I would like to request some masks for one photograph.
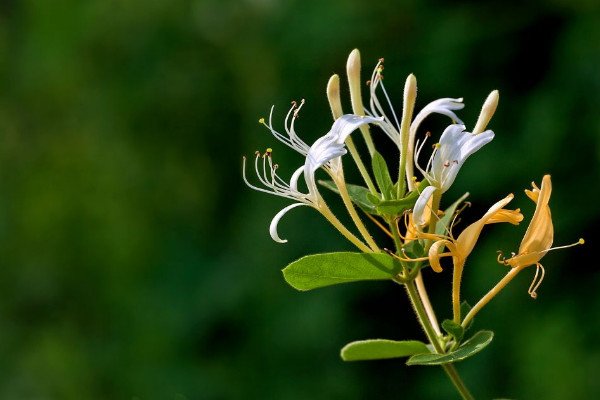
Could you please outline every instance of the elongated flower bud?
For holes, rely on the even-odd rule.
[[[336,120],[343,115],[343,113],[340,96],[340,88],[339,77],[337,74],[333,74],[329,80],[327,86],[327,96],[331,110],[333,115],[333,119]]]
[[[488,96],[483,106],[475,127],[472,133],[476,135],[483,132],[486,128],[488,124],[495,112],[498,104],[499,98],[499,94],[498,90],[493,90]]]

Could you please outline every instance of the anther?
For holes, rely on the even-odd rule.
[[[264,124],[265,123],[265,119],[264,118],[260,118],[258,122],[261,124]]]
[[[444,167],[449,167],[450,166],[450,162],[448,161],[447,160],[444,164]]]
[[[297,102],[295,101],[291,101],[291,104],[295,107],[297,107]]]
[[[427,131],[425,135],[427,137],[431,137],[431,132],[429,131]]]
[[[371,80],[367,80],[366,83],[367,87],[368,86],[371,84]]]
[[[254,152],[254,153],[257,157],[261,155],[261,154],[258,150]]]
[[[278,164],[274,164],[273,166],[273,170],[277,170],[279,167],[279,165]]]
[[[458,160],[456,158],[454,161],[453,159],[453,163],[458,164]]]
[[[578,242],[580,245],[583,245],[585,242],[586,241],[582,238],[580,238]]]
[[[384,58],[380,58],[378,61],[381,63],[385,62],[384,61]]]

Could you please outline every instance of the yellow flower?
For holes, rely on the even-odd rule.
[[[536,208],[529,226],[520,245],[518,254],[502,262],[505,264],[515,268],[522,269],[528,266],[534,265],[538,265],[540,260],[552,246],[554,233],[550,209],[548,204],[552,189],[550,175],[545,175],[542,180],[541,191],[533,181],[532,184],[533,190],[524,190],[527,196],[536,203]]]
[[[442,270],[439,259],[444,256],[452,256],[453,262],[452,296],[454,321],[459,324],[461,319],[460,312],[460,293],[462,274],[466,260],[469,255],[472,251],[480,235],[484,225],[495,223],[506,222],[516,225],[524,218],[519,209],[513,210],[503,209],[514,197],[513,193],[494,204],[486,213],[482,218],[468,226],[455,240],[451,236],[437,241],[430,247],[428,257],[433,270],[440,273]],[[448,251],[440,254],[439,251],[445,246]]]
[[[442,270],[439,259],[444,256],[453,256],[455,271],[458,267],[461,271],[466,259],[473,249],[479,237],[484,225],[493,223],[506,222],[516,225],[524,218],[519,209],[511,210],[502,208],[509,203],[514,197],[513,193],[509,195],[493,205],[483,217],[469,226],[455,239],[450,236],[441,240],[437,240],[431,247],[429,251],[429,261],[434,271],[441,272]],[[445,246],[448,248],[449,252],[439,254],[439,250]],[[441,238],[437,235],[422,234],[428,238]]]

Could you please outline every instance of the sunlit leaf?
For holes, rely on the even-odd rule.
[[[387,280],[391,279],[400,272],[401,266],[399,262],[388,254],[384,253],[364,253],[340,252],[311,255],[303,257],[291,263],[282,271],[285,279],[292,287],[303,291],[336,284],[365,280]]]
[[[425,343],[418,341],[396,341],[384,339],[371,339],[369,340],[357,341],[347,344],[341,351],[341,356],[344,361],[372,360],[405,357],[417,354],[430,352]]]

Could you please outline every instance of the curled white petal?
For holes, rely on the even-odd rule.
[[[272,220],[269,228],[270,234],[273,240],[279,243],[286,243],[288,239],[281,239],[278,234],[277,230],[277,226],[281,218],[290,210],[296,207],[300,206],[304,206],[309,205],[304,203],[294,203],[284,208],[276,214]]]
[[[425,216],[425,211],[428,204],[429,200],[437,188],[433,186],[428,186],[422,191],[417,200],[413,209],[413,217],[414,221],[417,225],[422,226],[427,223]]]
[[[460,124],[454,124],[447,127],[440,139],[440,146],[433,158],[430,174],[433,180],[432,184],[436,184],[444,192],[449,189],[467,158],[491,141],[494,137],[493,131],[489,130],[477,135],[465,131],[465,126]]]
[[[452,119],[453,123],[463,124],[463,123],[454,112],[454,110],[459,110],[464,108],[463,99],[461,98],[443,98],[434,101],[425,106],[417,115],[414,119],[411,125],[411,130],[416,130],[422,121],[428,116],[433,113],[445,115]]]
[[[300,167],[296,169],[296,170],[291,177],[289,186],[292,190],[297,191],[298,191],[298,181],[304,169],[304,166],[300,166]]]

